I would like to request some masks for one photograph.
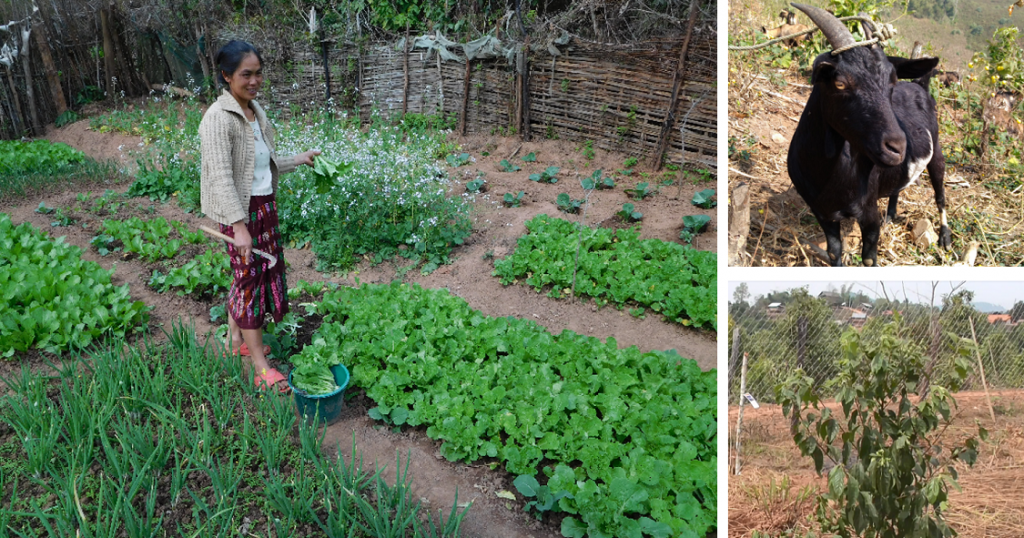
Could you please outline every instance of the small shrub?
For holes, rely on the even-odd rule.
[[[520,191],[514,195],[511,193],[504,193],[503,200],[504,204],[508,207],[520,207],[522,200],[524,196],[524,191]]]
[[[516,172],[522,169],[518,166],[511,164],[507,159],[503,159],[498,165],[500,170],[504,172]]]
[[[709,209],[717,206],[717,201],[714,200],[715,194],[715,189],[706,189],[695,193],[695,194],[692,200],[693,205],[707,209]]]
[[[577,213],[584,203],[584,200],[578,199],[573,199],[566,193],[561,193],[557,196],[556,203],[561,211],[574,214]]]
[[[705,215],[693,215],[691,216],[684,216],[683,219],[684,227],[680,234],[680,238],[686,243],[691,243],[694,236],[695,236],[703,232],[707,227],[712,217]]]
[[[978,437],[968,436],[945,444],[943,436],[951,422],[956,405],[953,395],[973,369],[969,357],[974,343],[962,338],[956,345],[954,376],[945,387],[933,384],[927,389],[924,355],[920,344],[901,336],[902,320],[897,313],[895,321],[884,326],[882,337],[868,338],[854,330],[847,330],[841,337],[842,354],[838,360],[839,373],[821,388],[800,369],[775,390],[785,416],[791,419],[793,440],[804,456],[810,456],[818,473],[822,472],[826,460],[834,465],[828,473],[828,490],[819,497],[816,515],[823,531],[843,537],[862,536],[950,536],[954,534],[945,521],[950,487],[958,489],[956,461],[973,465],[977,457]],[[821,402],[832,395],[841,406],[835,412]],[[988,432],[979,427],[978,436],[984,440]]]
[[[449,165],[453,167],[460,167],[470,162],[470,155],[467,153],[461,153],[457,155],[454,154],[446,156],[446,160]]]
[[[531,174],[528,178],[532,181],[552,184],[557,183],[558,180],[556,176],[560,171],[560,167],[550,166],[540,173]]]
[[[656,193],[656,188],[651,188],[648,182],[642,182],[632,189],[626,189],[625,192],[636,200],[641,200]]]
[[[616,213],[624,222],[634,222],[642,220],[643,214],[635,209],[634,203],[624,203],[621,210]]]
[[[593,146],[593,140],[588,140],[583,143],[582,150],[584,157],[589,160],[593,160],[595,156],[595,152]]]
[[[72,110],[68,109],[56,118],[55,122],[55,126],[59,128],[69,124],[77,122],[80,119],[78,114]]]

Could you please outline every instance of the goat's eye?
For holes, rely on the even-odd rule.
[[[836,89],[840,90],[844,90],[846,88],[846,84],[841,80],[837,79],[834,82]]]

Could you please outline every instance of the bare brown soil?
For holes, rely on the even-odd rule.
[[[468,180],[476,178],[477,170],[485,172],[489,192],[477,196],[473,236],[455,252],[457,261],[426,276],[411,270],[402,279],[430,288],[445,288],[487,315],[531,318],[556,333],[566,329],[601,338],[615,337],[621,347],[635,345],[644,350],[676,348],[682,356],[695,359],[705,370],[716,367],[715,332],[689,329],[652,314],[641,320],[609,307],[597,309],[592,302],[551,299],[524,286],[503,287],[491,274],[494,259],[512,253],[516,239],[526,231],[523,223],[541,212],[608,226],[619,226],[614,213],[628,200],[622,190],[646,180],[655,185],[672,177],[676,184],[662,188],[660,194],[634,204],[645,214],[641,236],[677,241],[684,215],[703,213],[713,217],[709,231],[695,238],[695,247],[715,251],[716,211],[696,209],[689,201],[695,191],[714,186],[685,183],[678,198],[676,173],[640,177],[639,170],[611,191],[594,192],[585,215],[569,216],[558,212],[554,200],[559,192],[567,192],[576,199],[584,196],[575,175],[589,176],[594,169],[619,170],[628,156],[596,150],[593,160],[585,158],[578,146],[562,141],[541,141],[521,144],[517,139],[494,136],[474,136],[457,140],[477,160],[454,171]],[[328,428],[325,448],[330,455],[339,448],[348,457],[354,444],[365,462],[389,466],[387,475],[393,480],[396,453],[409,460],[414,493],[432,510],[449,510],[457,492],[459,503],[474,502],[463,524],[464,537],[560,537],[558,517],[538,522],[522,511],[523,501],[513,502],[495,496],[498,490],[514,491],[511,477],[486,465],[452,464],[440,456],[438,443],[427,438],[422,428],[394,432],[367,418],[368,400],[356,397],[345,410],[341,419]],[[208,315],[213,302],[155,292],[145,285],[155,266],[116,254],[103,257],[88,246],[103,218],[75,208],[77,193],[91,191],[95,196],[108,188],[124,193],[130,184],[115,185],[96,184],[73,191],[36,192],[21,199],[0,204],[0,211],[8,212],[15,223],[27,222],[84,249],[83,257],[113,271],[114,284],[129,284],[133,297],[152,306],[150,338],[161,338],[160,326],[168,329],[179,317],[194,325],[199,336],[216,330]],[[65,142],[100,160],[114,159],[131,166],[130,149],[139,147],[140,138],[90,131],[86,120],[47,133],[50,140]],[[396,278],[402,263],[388,263],[373,267],[365,262],[347,275],[317,273],[315,257],[310,250],[286,249],[289,282],[312,281],[388,283]],[[184,222],[193,228],[210,221],[182,212],[175,203],[154,204],[145,199],[131,199],[115,218],[162,216]],[[79,221],[71,227],[51,228],[49,216],[34,213],[41,200],[51,207],[61,207]],[[561,166],[560,183],[544,186],[530,181],[526,177],[549,166]],[[495,203],[505,192],[526,191],[522,208],[504,208]],[[497,162],[507,157],[524,169],[515,173],[499,172]],[[0,363],[0,380],[20,372],[20,364]],[[35,368],[43,368],[46,358],[32,352],[22,360]],[[537,163],[524,163],[518,158],[532,151],[537,155]]]
[[[800,455],[789,434],[789,423],[778,405],[762,404],[760,409],[744,408],[741,437],[741,475],[731,475],[735,465],[735,432],[738,408],[731,405],[729,413],[729,538],[747,538],[756,530],[778,535],[789,529],[817,530],[812,520],[816,494],[827,489],[826,478],[817,476],[812,461]],[[1019,502],[1024,491],[1024,398],[1024,392],[1007,390],[990,392],[997,421],[992,422],[984,392],[963,392],[955,394],[959,412],[943,439],[951,445],[958,438],[977,433],[975,421],[990,432],[988,440],[982,442],[977,462],[972,468],[958,463],[960,491],[951,491],[947,519],[962,538],[1007,538],[1024,536],[1024,506]],[[790,484],[788,497],[778,496],[779,486],[785,478]],[[802,500],[797,493],[808,486],[813,494]],[[774,479],[777,494],[770,498],[766,493]],[[841,408],[833,402],[829,406],[841,415]]]

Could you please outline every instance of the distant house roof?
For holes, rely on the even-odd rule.
[[[782,307],[782,303],[778,302],[774,302],[776,303],[770,303],[768,306],[768,308],[778,308]]]
[[[852,320],[853,319],[866,319],[867,315],[868,314],[862,313],[854,313],[850,316]]]
[[[868,310],[872,309],[873,307],[873,305],[869,303],[861,303],[860,307],[863,309]]]
[[[988,321],[990,324],[999,323],[1011,323],[1013,318],[1008,314],[988,314]]]

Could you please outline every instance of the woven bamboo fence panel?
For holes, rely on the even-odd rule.
[[[614,48],[582,44],[572,44],[557,57],[542,53],[531,57],[530,89],[531,129],[536,136],[545,136],[552,132],[560,137],[578,141],[593,140],[596,147],[639,155],[648,155],[654,151],[670,104],[673,76],[683,44],[652,41],[641,48]],[[683,146],[681,126],[686,129],[686,162],[714,167],[716,157],[717,124],[716,113],[714,43],[709,39],[694,39],[676,108],[676,124],[670,131],[668,155],[670,161],[677,161]],[[699,106],[691,108],[700,99]]]
[[[682,47],[681,40],[669,42],[649,42],[640,47],[614,47],[572,43],[556,58],[544,51],[530,54],[529,70],[531,131],[535,137],[555,137],[578,141],[593,140],[596,147],[646,156],[654,151],[669,108],[674,73]],[[675,163],[682,157],[684,128],[686,133],[686,162],[714,168],[716,160],[717,121],[714,36],[698,34],[692,41],[676,107],[676,125],[669,131],[668,160]],[[466,112],[466,133],[510,133],[516,131],[515,69],[504,60],[471,61]],[[466,86],[464,64],[443,61],[438,69],[437,56],[422,49],[409,52],[407,113],[461,113]],[[392,45],[372,47],[361,55],[359,103],[364,122],[375,109],[388,118],[401,113],[405,92],[404,51]]]
[[[644,157],[654,152],[667,112],[682,45],[682,38],[623,46],[600,45],[573,40],[555,58],[543,47],[536,47],[528,54],[530,131],[535,139],[548,136],[577,141],[593,140],[596,147]],[[396,43],[363,44],[333,43],[329,45],[332,109],[358,109],[362,121],[369,121],[374,111],[391,120],[404,110],[416,114],[443,114],[465,120],[466,134],[521,134],[518,114],[517,75],[515,67],[503,58],[470,61],[468,75],[465,62],[439,62],[436,53],[422,49],[409,50],[407,71],[405,50]],[[698,31],[691,40],[666,153],[667,162],[677,162],[684,157],[688,165],[714,168],[716,147],[715,45],[713,32]],[[327,100],[323,57],[319,45],[303,41],[282,43],[255,35],[246,37],[263,51],[267,80],[261,100],[281,118],[321,109]],[[65,90],[70,102],[87,80],[93,66],[86,60],[85,43],[76,43],[73,51],[65,49],[57,57],[58,66],[73,74]],[[42,121],[51,123],[57,114],[49,100],[42,67],[33,55],[33,84]],[[10,87],[0,93],[0,137],[9,138],[18,134],[12,122]],[[10,73],[24,108],[27,104],[23,77],[17,68]],[[135,49],[143,38],[129,30],[124,37],[129,49]]]

